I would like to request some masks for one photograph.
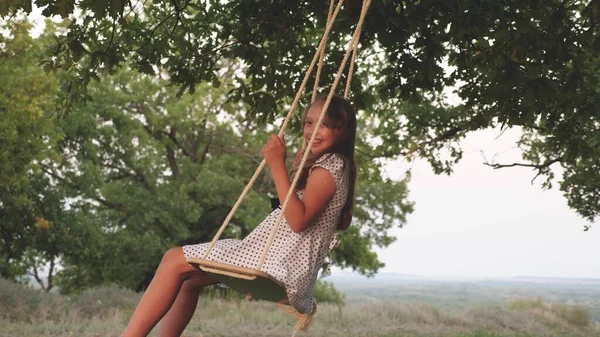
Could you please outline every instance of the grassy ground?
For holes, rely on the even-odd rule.
[[[585,309],[561,304],[549,304],[537,299],[521,299],[497,306],[483,306],[457,310],[437,308],[429,305],[399,302],[353,303],[341,308],[333,305],[321,304],[310,331],[297,336],[368,337],[432,336],[451,337],[571,337],[600,337],[600,323],[592,321]],[[53,294],[44,294],[0,280],[0,337],[25,336],[56,337],[75,336],[90,337],[119,336],[132,312],[139,295],[131,292],[113,288],[105,288],[88,291],[73,299]],[[233,299],[228,300],[202,296],[197,311],[184,335],[190,337],[220,337],[239,336],[252,337],[289,336],[295,322],[293,318],[281,311],[274,304]]]

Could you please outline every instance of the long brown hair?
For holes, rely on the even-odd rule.
[[[341,213],[341,218],[337,228],[339,230],[346,230],[350,225],[353,214],[355,185],[357,173],[356,165],[354,157],[356,138],[356,114],[351,104],[344,98],[337,96],[333,96],[329,105],[322,125],[331,129],[336,129],[339,131],[332,146],[327,149],[320,155],[310,153],[304,165],[297,185],[297,190],[305,189],[310,169],[320,157],[329,153],[337,153],[343,157],[345,162],[349,167],[349,187],[347,199]],[[302,120],[303,127],[308,112],[313,105],[325,103],[327,96],[319,96],[305,111]],[[297,172],[300,159],[297,157],[292,170],[292,177]]]

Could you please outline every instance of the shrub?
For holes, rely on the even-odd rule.
[[[240,301],[241,300],[246,299],[247,295],[246,294],[242,294],[224,285],[214,285],[205,287],[201,291],[201,296],[211,299],[228,300]]]
[[[509,303],[508,307],[513,310],[525,310],[538,309],[542,309],[544,308],[544,304],[541,298],[538,297],[537,299],[517,299],[510,302]]]
[[[84,317],[90,318],[95,316],[100,317],[105,317],[114,314],[115,311],[120,309],[129,310],[134,309],[140,299],[140,295],[131,290],[123,289],[114,285],[110,286],[107,286],[89,289],[82,292],[73,300],[73,309],[77,310],[80,315]]]
[[[314,290],[314,297],[318,303],[329,303],[334,304],[342,307],[345,303],[345,296],[335,288],[333,284],[329,282],[321,280],[317,280]]]
[[[65,308],[65,303],[62,297],[53,293],[47,293],[39,289],[34,289],[30,287],[0,278],[0,317],[13,321],[19,321],[30,322],[48,320],[57,320],[63,315]]]
[[[591,323],[591,316],[590,311],[582,307],[572,306],[563,303],[547,304],[543,302],[541,298],[533,299],[520,299],[509,302],[509,308],[514,310],[530,312],[531,314],[540,316],[551,323],[550,317],[554,317],[560,321],[565,322],[570,325],[580,327],[588,327]]]
[[[551,307],[551,311],[555,313],[559,317],[563,319],[570,324],[575,326],[582,327],[586,327],[590,325],[591,320],[589,311],[587,309],[580,307],[570,306],[566,304],[553,304]]]

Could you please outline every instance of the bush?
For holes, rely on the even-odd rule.
[[[342,307],[345,303],[345,295],[339,292],[334,286],[331,282],[321,280],[317,280],[314,290],[314,297],[318,303],[331,303]]]
[[[519,311],[521,310],[542,309],[544,308],[544,304],[541,298],[538,297],[537,299],[517,299],[510,302],[508,306],[510,309]]]
[[[120,309],[129,310],[133,310],[139,301],[140,295],[131,290],[123,289],[114,285],[88,289],[82,292],[73,300],[73,309],[77,310],[80,315],[84,317],[90,318],[95,316],[100,317],[105,317],[114,314],[115,311]]]
[[[591,323],[591,315],[588,309],[560,303],[550,304],[544,303],[540,297],[534,300],[530,299],[521,299],[515,300],[509,303],[509,308],[514,310],[530,312],[531,314],[538,315],[545,319],[547,321],[549,321],[549,317],[554,317],[560,321],[565,322],[570,325],[580,327],[588,327]]]
[[[240,301],[247,298],[247,294],[243,294],[228,287],[222,284],[217,284],[219,285],[214,285],[203,287],[200,293],[200,296],[211,299]]]
[[[7,280],[0,278],[0,317],[8,320],[15,321],[31,322],[49,320],[57,320],[62,316],[65,310],[65,303],[63,298],[57,294],[49,293]]]
[[[588,310],[584,308],[571,306],[564,304],[555,304],[551,306],[551,311],[555,313],[559,317],[563,319],[570,324],[575,326],[582,327],[588,327],[591,321],[590,314]]]

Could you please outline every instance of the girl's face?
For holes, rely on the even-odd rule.
[[[340,130],[329,128],[321,123],[311,149],[311,153],[319,154],[323,153],[333,145]],[[320,116],[324,102],[314,104],[308,111],[305,118],[303,132],[306,144],[308,144],[316,127],[316,125]]]

